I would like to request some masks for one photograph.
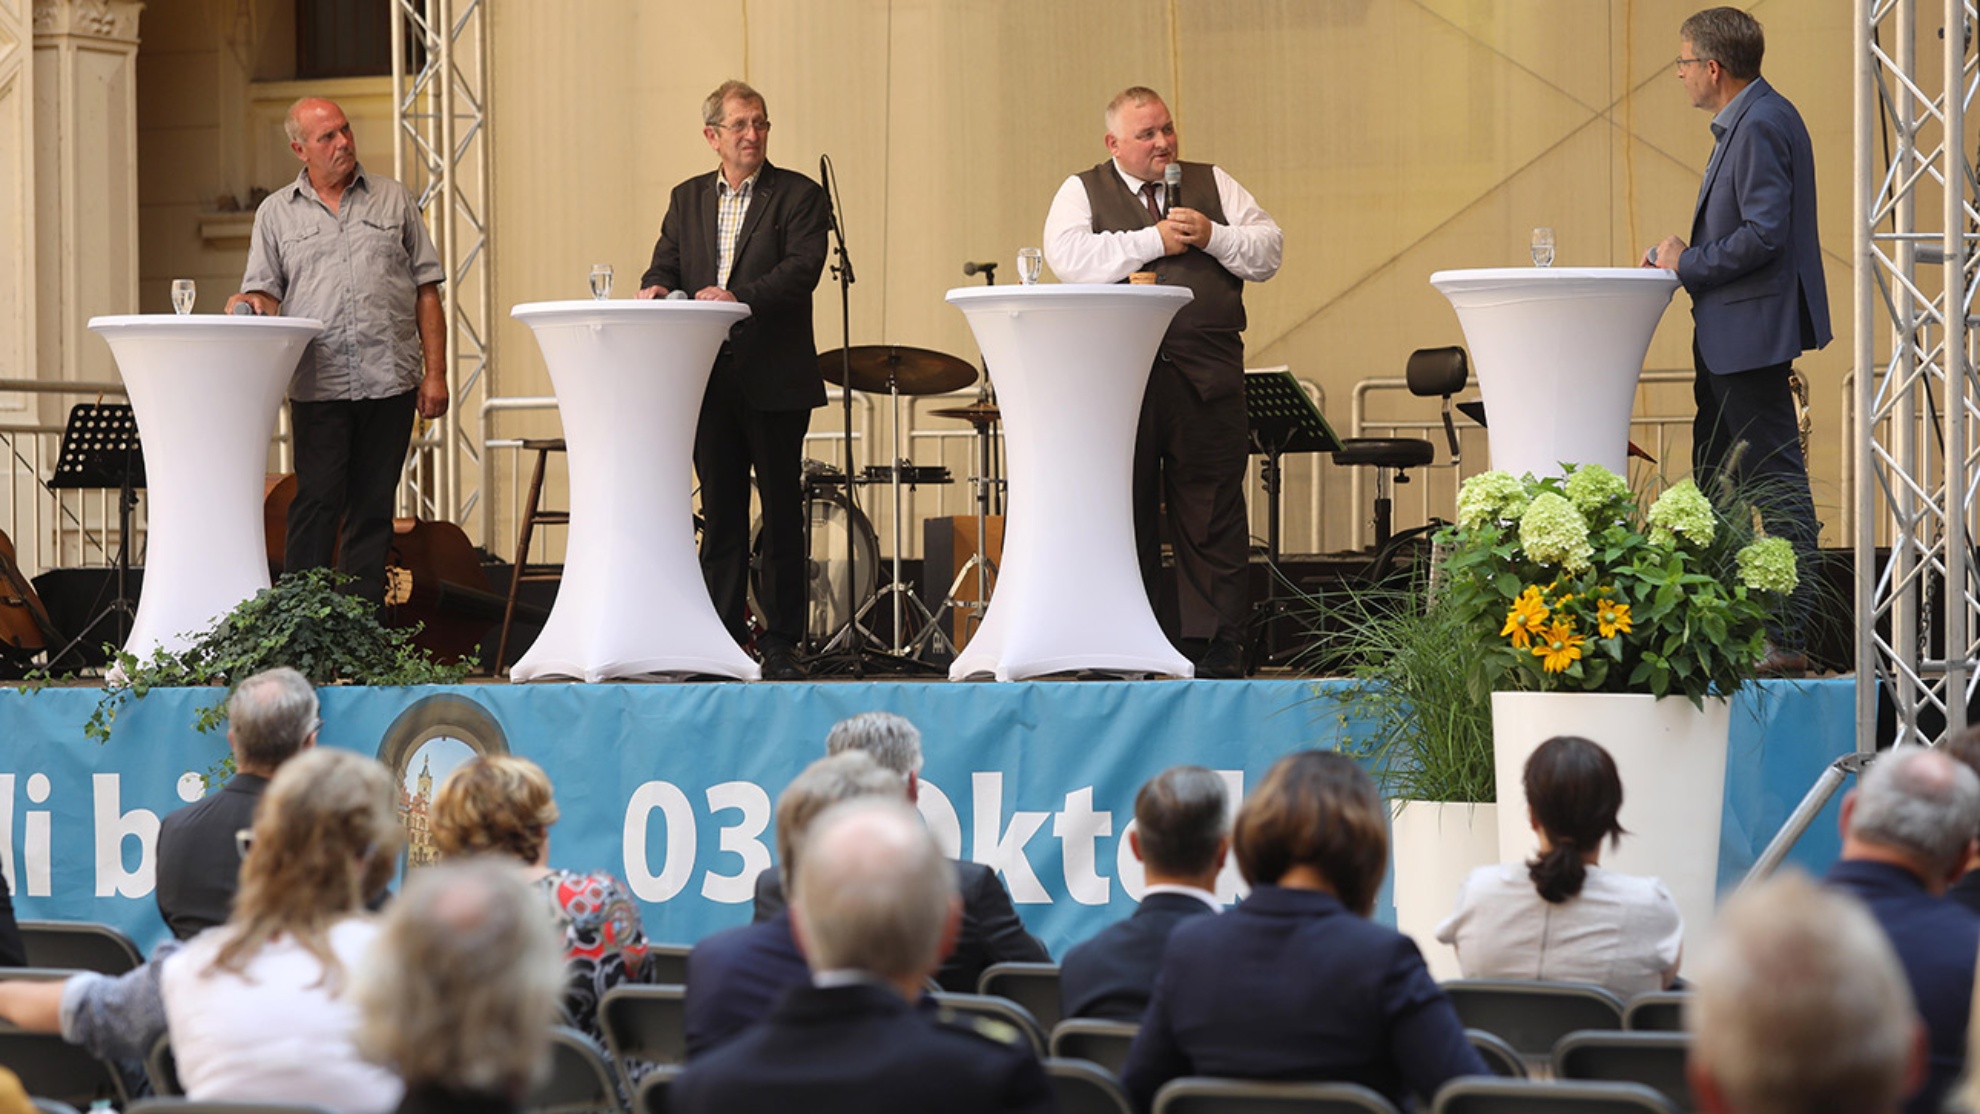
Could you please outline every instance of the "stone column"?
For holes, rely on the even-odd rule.
[[[33,0],[34,173],[35,257],[38,261],[35,338],[38,379],[117,380],[115,366],[107,347],[85,331],[88,319],[94,315],[137,312],[138,239],[135,63],[138,45],[139,0]]]

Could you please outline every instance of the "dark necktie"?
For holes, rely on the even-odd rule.
[[[1163,218],[1158,194],[1159,188],[1157,184],[1153,182],[1144,183],[1140,191],[1151,218],[1158,222]]]

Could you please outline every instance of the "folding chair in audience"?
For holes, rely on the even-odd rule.
[[[1686,1033],[1578,1031],[1561,1038],[1553,1053],[1554,1075],[1561,1079],[1642,1083],[1658,1091],[1680,1110],[1692,1110],[1695,1105],[1686,1074],[1690,1038]]]
[[[1047,1055],[1047,1043],[1045,1031],[1034,1016],[1025,1008],[1010,1000],[998,997],[943,992],[931,995],[939,1007],[956,1013],[976,1016],[1011,1025],[1030,1041],[1037,1055],[1042,1059]]]
[[[552,1061],[550,1073],[522,1105],[527,1114],[624,1114],[615,1075],[602,1050],[586,1035],[568,1027],[556,1026],[551,1029]]]
[[[1055,1097],[1059,1114],[1133,1114],[1132,1107],[1116,1076],[1092,1063],[1081,1060],[1046,1059],[1043,1063]]]
[[[653,973],[651,982],[655,985],[684,985],[686,981],[687,963],[691,945],[661,945],[649,944],[648,951],[652,958]]]
[[[1050,1055],[1055,1058],[1084,1060],[1098,1065],[1119,1076],[1126,1062],[1128,1054],[1139,1028],[1138,1023],[1092,1019],[1068,1019],[1061,1022],[1053,1028],[1050,1041]]]
[[[80,1114],[75,1108],[58,1100],[35,1097],[30,1097],[30,1104],[37,1114]]]
[[[1030,1012],[1047,1033],[1062,1019],[1058,964],[1048,963],[1024,963],[1009,962],[995,964],[986,969],[979,978],[978,994],[1000,997],[1016,1002]]]
[[[686,1062],[684,987],[677,985],[623,985],[610,990],[599,1003],[599,1019],[613,1062],[630,1094],[634,1088],[634,1062],[675,1067]]]
[[[1465,1077],[1449,1081],[1436,1096],[1432,1114],[1677,1114],[1676,1109],[1660,1093],[1642,1084],[1500,1079]]]
[[[112,1065],[65,1041],[57,1034],[29,1033],[5,1027],[0,1029],[0,1062],[15,1071],[28,1094],[54,1099],[85,1110],[97,1098],[110,1099],[120,1110],[128,1100],[121,1079]]]
[[[119,975],[134,969],[143,961],[136,944],[127,936],[109,925],[91,922],[36,921],[18,922],[28,966],[39,968],[62,968],[93,971],[109,975]]]
[[[1547,1061],[1558,1039],[1570,1032],[1586,1029],[1622,1029],[1623,1004],[1618,997],[1604,988],[1588,985],[1545,981],[1460,979],[1441,984],[1466,1029],[1481,1029],[1502,1038],[1529,1061]]]
[[[145,1067],[154,1094],[161,1097],[174,1097],[183,1095],[183,1089],[176,1073],[176,1060],[172,1050],[169,1033],[162,1033],[155,1042],[147,1055]]]
[[[316,1104],[251,1101],[203,1101],[180,1098],[155,1098],[140,1101],[129,1109],[128,1114],[336,1114],[331,1109]]]
[[[661,1066],[653,1069],[642,1078],[633,1100],[633,1114],[667,1114],[667,1099],[668,1089],[682,1069],[672,1066]]]
[[[1379,1093],[1354,1083],[1323,1083],[1269,1082],[1188,1076],[1165,1084],[1156,1095],[1153,1114],[1398,1114],[1396,1107]]]
[[[1507,1042],[1494,1034],[1478,1029],[1467,1029],[1464,1034],[1495,1076],[1514,1078],[1527,1078],[1529,1074],[1523,1057]]]
[[[1660,991],[1640,994],[1631,999],[1625,1008],[1624,1029],[1635,1031],[1684,1032],[1682,1012],[1684,1004],[1688,999],[1688,993],[1683,991]]]

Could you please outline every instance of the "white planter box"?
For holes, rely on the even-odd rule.
[[[1400,801],[1392,820],[1393,892],[1397,928],[1417,942],[1433,976],[1439,980],[1461,977],[1455,949],[1436,940],[1434,928],[1454,910],[1459,885],[1473,869],[1499,862],[1498,806],[1493,804]]]

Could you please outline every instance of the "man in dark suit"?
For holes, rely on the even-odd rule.
[[[1793,361],[1802,351],[1821,348],[1832,338],[1818,233],[1812,141],[1796,109],[1759,75],[1765,42],[1760,24],[1744,11],[1724,6],[1695,13],[1681,25],[1677,73],[1695,107],[1712,112],[1716,142],[1698,194],[1690,243],[1671,235],[1655,248],[1653,264],[1674,271],[1693,299],[1696,416],[1692,465],[1702,487],[1714,495],[1721,475],[1760,510],[1767,533],[1790,541],[1801,564],[1800,585],[1768,631],[1772,644],[1761,668],[1767,674],[1797,674],[1806,669],[1805,627],[1816,589],[1813,564],[1819,534],[1789,381]]]
[[[1069,951],[1061,964],[1060,983],[1063,1016],[1139,1021],[1146,1008],[1170,933],[1187,918],[1222,911],[1214,889],[1229,849],[1228,803],[1223,782],[1213,771],[1199,766],[1176,766],[1160,773],[1139,790],[1135,803],[1135,825],[1127,834],[1131,851],[1144,866],[1146,887],[1138,911]]]
[[[1007,1024],[927,1014],[916,1008],[924,983],[959,930],[961,910],[952,872],[915,813],[902,803],[860,800],[837,806],[815,822],[794,873],[794,923],[810,964],[811,983],[792,990],[769,1017],[713,1053],[692,1062],[670,1087],[667,1105],[678,1114],[807,1111],[817,1114],[879,1110],[950,1114],[1057,1109],[1044,1071],[1025,1039]]]
[[[691,1059],[712,1051],[770,1013],[787,992],[810,981],[805,958],[792,935],[790,910],[782,909],[767,919],[710,935],[689,952],[684,1009],[686,1052]],[[784,871],[792,870],[812,821],[829,806],[868,795],[898,800],[901,789],[899,777],[859,751],[822,758],[806,768],[778,797],[775,838]]]
[[[990,866],[966,860],[952,860],[963,905],[962,928],[953,950],[947,954],[935,978],[940,986],[950,992],[975,993],[981,972],[999,962],[1050,962],[1049,950],[1026,930],[1004,885]],[[828,733],[827,752],[834,755],[860,750],[904,779],[907,801],[917,803],[922,756],[920,732],[908,719],[888,712],[867,712],[839,722]],[[757,875],[753,920],[763,922],[785,909],[781,872],[771,868]]]
[[[237,773],[224,788],[163,817],[157,840],[156,898],[161,915],[177,939],[185,940],[228,919],[242,861],[241,833],[252,828],[255,807],[279,767],[315,742],[320,723],[318,699],[310,683],[295,669],[281,667],[248,677],[237,686],[228,703],[228,740]]]
[[[806,540],[801,475],[803,442],[812,410],[826,401],[813,337],[812,298],[826,256],[827,204],[823,190],[805,176],[770,165],[766,156],[770,123],[762,96],[743,82],[729,80],[704,101],[704,136],[721,161],[719,169],[676,186],[638,298],[653,299],[680,290],[700,300],[737,301],[748,304],[752,316],[736,324],[716,359],[702,405],[694,450],[704,524],[701,564],[716,609],[739,644],[750,641],[746,610],[750,554],[751,470],[762,507],[760,617],[764,630],[756,642],[766,680],[803,679],[796,652],[806,618]]]
[[[1904,971],[1929,1039],[1928,1071],[1924,1086],[1912,1095],[1904,1110],[1916,1114],[1941,1110],[1964,1065],[1980,941],[1980,915],[1943,897],[1952,881],[1962,873],[1980,827],[1980,775],[1936,749],[1907,745],[1883,753],[1842,804],[1843,853],[1826,877],[1828,884],[1861,900],[1887,936]]]

